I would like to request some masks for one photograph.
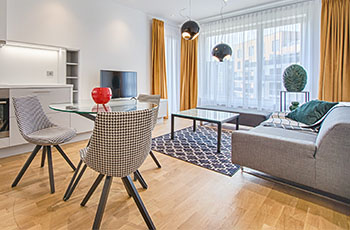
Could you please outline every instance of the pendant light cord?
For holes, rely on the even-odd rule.
[[[189,0],[189,9],[190,13],[189,11],[190,19],[191,21],[192,17],[192,0]]]
[[[223,11],[224,7],[228,6],[227,5],[227,2],[224,0],[222,0],[222,4],[220,12],[221,20],[221,43],[223,43],[224,31],[225,27],[224,22]]]

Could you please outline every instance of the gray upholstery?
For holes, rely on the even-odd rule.
[[[273,112],[267,111],[261,111],[254,109],[233,108],[224,106],[214,106],[209,105],[205,106],[200,106],[196,107],[199,109],[203,109],[219,111],[227,112],[240,113],[239,122],[242,126],[243,125],[254,127],[258,126],[260,123],[268,119],[272,113]],[[228,123],[234,123],[235,125],[236,120],[234,120]]]
[[[280,128],[260,126],[249,131],[237,131],[232,133],[232,162],[247,167],[264,172],[273,176],[288,180],[296,183],[304,185],[345,198],[350,200],[350,143],[349,139],[350,135],[350,107],[337,107],[332,110],[325,119],[320,129],[319,133],[290,130]]]
[[[316,143],[318,149],[316,155],[316,182],[319,189],[345,197],[350,198],[350,124],[350,107],[339,107],[334,109],[327,117],[323,123],[317,138]]]
[[[115,177],[124,177],[136,171],[142,164],[150,151],[151,145],[151,135],[153,122],[152,120],[156,109],[148,109],[144,110],[127,112],[103,112],[98,114],[95,121],[95,125],[89,147],[81,150],[81,156],[83,161],[92,169],[102,174]]]
[[[161,96],[159,95],[151,95],[143,94],[139,94],[137,100],[141,102],[145,102],[152,103],[157,105],[156,112],[154,115],[153,122],[153,128],[154,128],[157,122],[158,116],[159,107]]]
[[[44,112],[40,103],[37,97],[33,96],[26,96],[24,97],[13,98],[13,103],[16,117],[18,125],[20,132],[24,139],[33,144],[46,146],[51,145],[57,145],[66,142],[70,140],[76,135],[76,131],[71,128],[60,127],[52,123],[48,118]]]

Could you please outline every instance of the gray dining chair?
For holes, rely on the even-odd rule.
[[[103,112],[98,114],[95,121],[95,125],[92,136],[90,140],[90,145],[80,151],[80,155],[83,162],[92,169],[100,173],[90,189],[81,203],[84,207],[104,177],[106,176],[94,222],[93,229],[99,229],[103,215],[111,185],[113,177],[120,177],[124,185],[129,196],[133,198],[149,229],[156,229],[129,175],[135,172],[143,163],[149,152],[151,147],[153,122],[153,117],[156,109],[145,109],[145,110],[126,112]]]
[[[152,103],[157,105],[156,113],[154,114],[153,121],[153,126],[152,128],[153,130],[157,122],[158,116],[159,107],[160,101],[161,96],[159,95],[155,95],[139,94],[137,100],[141,102],[145,102]],[[152,151],[151,149],[150,154],[150,155],[157,166],[159,168],[161,168],[161,165],[156,157]]]
[[[51,146],[54,146],[74,171],[76,169],[74,165],[59,145],[72,139],[76,135],[76,131],[71,128],[60,127],[51,122],[45,114],[38,98],[34,96],[26,96],[24,97],[12,98],[14,107],[15,114],[20,133],[24,139],[30,143],[35,144],[36,146],[30,155],[11,186],[13,187],[17,186],[22,177],[40,149],[43,147],[41,163],[42,168],[44,165],[46,155],[47,155],[49,176],[51,193],[55,192]]]

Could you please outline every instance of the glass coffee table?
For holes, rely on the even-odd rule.
[[[187,110],[174,113],[171,114],[171,139],[174,139],[174,129],[175,117],[179,117],[193,120],[193,132],[197,131],[196,130],[196,121],[202,121],[212,123],[216,123],[218,128],[217,147],[217,152],[221,152],[221,142],[222,124],[233,120],[236,120],[236,130],[240,129],[239,128],[239,114],[237,113],[225,112],[208,110],[198,109],[189,109],[191,110]]]

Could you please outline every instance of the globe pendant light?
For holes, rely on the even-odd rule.
[[[222,42],[221,43],[217,45],[213,48],[212,53],[213,58],[217,61],[222,62],[231,58],[232,54],[232,50],[230,46]],[[222,12],[225,5],[226,7],[226,2],[227,1],[223,0],[224,5],[222,7],[220,12],[221,16],[221,24],[223,24],[223,14]],[[221,36],[223,37],[223,29],[222,27],[222,32]]]
[[[215,46],[212,51],[212,55],[214,59],[220,62],[223,62],[225,60],[229,60],[231,58],[232,54],[232,50],[230,46],[224,43],[222,43]]]
[[[199,34],[200,28],[198,24],[195,21],[191,20],[191,16],[188,21],[183,24],[181,28],[181,33],[182,37],[186,40],[194,40]],[[189,5],[190,17],[191,15],[191,0],[189,0]]]

